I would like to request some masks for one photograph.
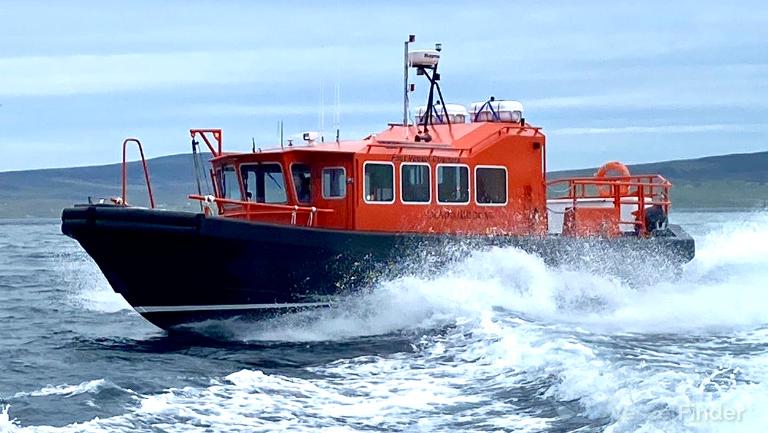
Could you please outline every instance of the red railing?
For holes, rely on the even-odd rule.
[[[633,214],[636,219],[632,221],[619,220],[618,224],[628,224],[638,227],[641,233],[647,234],[646,219],[646,207],[654,205],[661,206],[665,215],[669,214],[671,203],[669,199],[670,182],[660,175],[634,175],[622,177],[589,177],[557,179],[546,182],[549,191],[562,185],[559,192],[563,195],[548,196],[549,199],[571,200],[572,209],[577,209],[581,203],[588,206],[587,200],[597,199],[612,200],[614,208],[620,211],[622,205],[630,205],[636,208]]]
[[[127,169],[126,152],[128,143],[133,142],[137,144],[140,154],[150,202],[150,208],[154,208],[155,204],[151,185],[150,176],[143,149],[141,142],[135,138],[126,138],[123,143],[122,175],[122,194],[121,198],[123,206],[127,206]]]
[[[299,215],[307,215],[306,221],[305,225],[310,227],[316,224],[316,216],[321,213],[328,213],[335,212],[331,209],[320,209],[313,206],[304,206],[260,203],[229,199],[217,198],[212,196],[188,195],[190,199],[216,204],[220,215],[233,218],[258,219],[274,215],[283,215],[290,216],[290,224],[294,225],[298,224]]]

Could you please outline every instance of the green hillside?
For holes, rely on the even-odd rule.
[[[660,173],[673,182],[672,199],[676,209],[713,208],[748,208],[765,207],[768,203],[768,152],[735,154],[687,160],[669,161],[647,164],[629,165],[633,173]],[[96,166],[7,172],[0,172],[0,218],[47,217],[59,216],[62,208],[78,203],[86,202],[89,196],[94,199],[114,197],[120,194],[120,164]],[[196,192],[191,154],[181,154],[156,158],[148,161],[158,207],[197,210],[197,203],[186,199],[188,194]],[[147,197],[139,162],[131,162],[129,166],[129,203],[146,206]],[[548,174],[552,178],[580,175],[592,175],[597,169],[589,169],[556,172]]]
[[[0,172],[0,218],[47,217],[55,217],[60,215],[62,208],[70,206],[74,203],[86,203],[90,195],[95,202],[102,198],[118,197],[121,193],[121,164],[108,164],[110,165],[7,172]],[[197,209],[197,203],[185,198],[196,191],[191,153],[154,158],[148,161],[156,204],[160,207],[175,209]],[[132,204],[146,206],[149,202],[140,162],[129,162],[128,167],[128,201]],[[209,155],[203,158],[206,165]]]
[[[673,183],[671,194],[673,203],[676,209],[714,209],[721,208],[742,209],[768,206],[768,152],[736,154],[643,164],[629,165],[630,171],[636,174],[650,174],[659,173]],[[597,168],[566,171],[550,173],[550,177],[556,178],[574,176],[592,176]]]

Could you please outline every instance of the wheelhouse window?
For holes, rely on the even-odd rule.
[[[437,165],[437,172],[438,203],[455,204],[469,203],[469,170],[467,166],[461,165]]]
[[[219,170],[218,169],[219,190],[223,198],[236,200],[240,198],[240,190],[238,184],[239,180],[234,166],[228,165]]]
[[[291,166],[292,177],[297,199],[299,203],[310,203],[312,198],[311,181],[311,169],[309,165],[300,163],[296,163]]]
[[[364,185],[364,198],[366,202],[377,202],[392,203],[394,200],[394,165],[385,163],[364,163],[364,174],[365,178]]]
[[[346,196],[346,178],[345,169],[342,167],[333,167],[331,168],[324,168],[322,172],[322,192],[323,198],[329,199],[342,198]]]
[[[475,170],[475,182],[476,192],[475,196],[478,204],[497,205],[503,205],[507,203],[507,170],[503,167],[477,167]]]
[[[401,200],[405,203],[429,203],[431,199],[430,188],[431,184],[430,179],[430,166],[427,164],[401,164]]]
[[[287,198],[285,180],[281,165],[277,163],[263,163],[259,164],[249,164],[241,165],[241,173],[243,181],[244,192],[246,201],[271,204],[282,203],[287,203]]]

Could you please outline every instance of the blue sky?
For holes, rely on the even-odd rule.
[[[276,122],[283,119],[287,133],[318,129],[321,91],[324,95],[326,130],[332,130],[334,84],[341,83],[340,113],[342,138],[359,138],[401,118],[402,42],[409,32],[417,34],[417,49],[443,42],[443,90],[449,102],[468,104],[493,96],[523,101],[528,121],[545,128],[550,169],[592,166],[611,159],[639,162],[768,149],[768,6],[762,1],[725,2],[717,1],[569,2],[475,1],[306,2],[204,1],[0,1],[0,171],[118,162],[122,138],[131,135],[141,138],[149,155],[156,156],[189,151],[189,127],[224,127],[225,147],[232,150],[249,150],[252,136],[262,148],[277,144]],[[424,84],[414,99],[423,99]]]

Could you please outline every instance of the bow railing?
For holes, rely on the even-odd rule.
[[[122,164],[122,186],[121,205],[126,206],[128,205],[127,200],[127,161],[126,156],[128,143],[136,143],[140,154],[144,175],[149,197],[150,208],[155,208],[155,203],[153,193],[151,187],[150,175],[143,150],[143,147],[140,141],[136,138],[126,138],[123,143]]]
[[[189,195],[189,199],[198,200],[216,205],[219,215],[235,218],[239,218],[251,220],[266,219],[270,219],[275,220],[274,216],[288,215],[287,222],[293,225],[297,225],[302,224],[312,228],[317,222],[317,215],[324,213],[330,213],[335,212],[331,209],[323,209],[312,206],[304,206],[280,204],[262,203],[198,195]]]

